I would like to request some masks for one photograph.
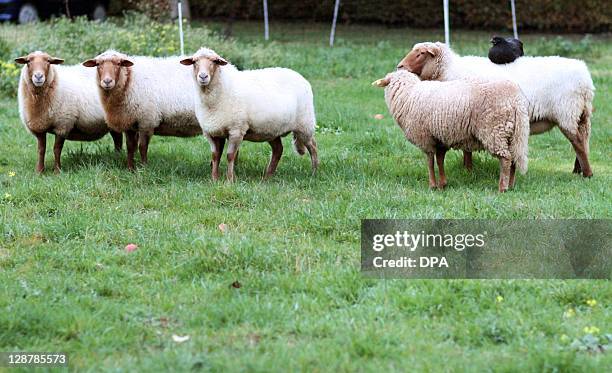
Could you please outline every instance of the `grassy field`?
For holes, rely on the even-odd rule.
[[[187,50],[205,43],[243,67],[286,66],[301,72],[314,86],[318,124],[320,172],[311,178],[309,159],[292,153],[288,137],[277,174],[270,181],[261,179],[271,151],[267,144],[245,143],[240,153],[236,184],[210,182],[209,148],[204,139],[154,138],[149,151],[149,165],[132,174],[125,169],[125,154],[114,154],[110,136],[97,143],[65,143],[62,174],[53,175],[50,150],[44,176],[35,175],[36,146],[34,137],[22,127],[9,81],[0,103],[0,351],[63,351],[69,353],[71,369],[81,371],[192,371],[383,371],[603,371],[612,365],[612,354],[585,351],[591,334],[599,338],[612,331],[612,286],[609,281],[447,280],[365,280],[359,272],[360,218],[611,218],[612,72],[612,39],[523,35],[527,54],[554,52],[586,59],[597,87],[590,157],[595,177],[586,180],[571,173],[575,154],[558,130],[531,138],[529,173],[518,177],[516,189],[504,195],[497,193],[498,162],[485,154],[475,155],[475,172],[463,170],[459,151],[447,154],[447,190],[429,191],[425,155],[408,143],[387,113],[382,92],[369,84],[391,70],[416,41],[442,39],[440,31],[341,25],[336,47],[326,47],[328,25],[273,24],[271,44],[262,45],[260,24],[237,23],[233,40],[224,41],[205,29],[221,30],[222,24],[198,24],[187,30]],[[53,26],[0,26],[7,49],[5,62],[28,49],[43,48],[74,64],[111,46],[156,55],[171,54],[178,47],[171,29],[162,50],[153,44],[164,28],[141,37],[142,27],[119,24],[106,34],[95,34],[96,25],[63,23]],[[451,37],[459,53],[486,53],[491,32],[456,32]],[[140,249],[128,254],[123,248],[132,242]],[[187,342],[176,343],[171,336],[190,336]],[[372,118],[377,113],[385,114],[383,121]]]

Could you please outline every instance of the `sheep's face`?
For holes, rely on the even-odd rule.
[[[194,76],[199,86],[203,88],[208,86],[214,77],[219,66],[226,65],[228,62],[217,54],[210,54],[203,55],[195,55],[192,57],[181,60],[180,63],[187,66],[193,66]]]
[[[116,55],[100,57],[83,62],[83,65],[87,67],[96,67],[97,69],[98,84],[103,90],[108,91],[112,90],[116,85],[120,78],[123,69],[131,67],[135,63],[124,57]]]
[[[416,45],[400,62],[397,67],[399,69],[405,69],[417,75],[421,76],[425,67],[429,61],[440,53],[440,48],[433,43],[422,43]]]
[[[44,86],[45,82],[49,80],[50,69],[50,65],[55,64],[60,64],[64,62],[64,59],[55,58],[44,52],[37,51],[15,59],[15,62],[19,64],[23,64],[27,65],[27,71],[32,83],[35,87],[40,87]]]

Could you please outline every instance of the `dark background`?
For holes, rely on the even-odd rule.
[[[612,0],[596,0],[516,0],[516,6],[518,26],[520,30],[530,30],[564,32],[609,32],[612,21]],[[443,25],[442,0],[343,0],[340,6],[339,21],[345,23],[377,23],[391,26],[438,27]],[[450,0],[450,16],[451,28],[476,29],[511,29],[511,19],[510,2],[506,0]],[[205,18],[247,20],[262,19],[262,0],[189,0],[192,18]],[[270,22],[281,20],[319,21],[330,22],[333,14],[334,0],[268,0]],[[126,9],[135,9],[147,12],[154,16],[161,16],[169,7],[169,0],[111,0],[111,13],[119,14]]]

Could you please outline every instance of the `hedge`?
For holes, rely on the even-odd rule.
[[[517,0],[516,5],[519,30],[544,30],[570,32],[610,32],[612,22],[612,2],[597,0]],[[401,25],[417,27],[440,27],[443,23],[442,0],[343,0],[340,6],[340,21],[347,23],[382,23],[388,25]],[[451,27],[482,29],[511,29],[511,16],[509,0],[451,0],[450,5],[450,15]],[[330,21],[332,16],[334,0],[268,0],[269,13],[272,20]],[[262,19],[262,0],[190,0],[193,17],[206,18],[227,18],[232,16],[238,19]],[[117,4],[157,2],[164,0],[113,0]],[[116,9],[122,6],[116,5]]]

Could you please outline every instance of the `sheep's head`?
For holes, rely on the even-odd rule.
[[[108,91],[112,90],[120,79],[122,73],[135,64],[125,55],[118,52],[108,51],[92,59],[82,62],[83,66],[90,67],[97,67],[97,76],[99,81],[98,84],[104,90]]]
[[[215,52],[207,48],[201,48],[191,57],[181,60],[180,63],[187,66],[193,66],[194,76],[198,84],[203,88],[209,85],[211,81],[212,81],[219,66],[227,65],[228,63],[225,59],[221,57]]]
[[[435,61],[434,60],[441,52],[441,46],[436,43],[427,42],[415,44],[413,48],[400,62],[397,67],[399,69],[405,69],[425,79],[429,78],[434,68]]]
[[[51,70],[50,66],[53,64],[60,64],[64,62],[64,59],[55,58],[44,52],[36,51],[27,55],[15,59],[15,62],[19,64],[23,64],[27,65],[27,73],[35,87],[42,87],[48,79]]]

